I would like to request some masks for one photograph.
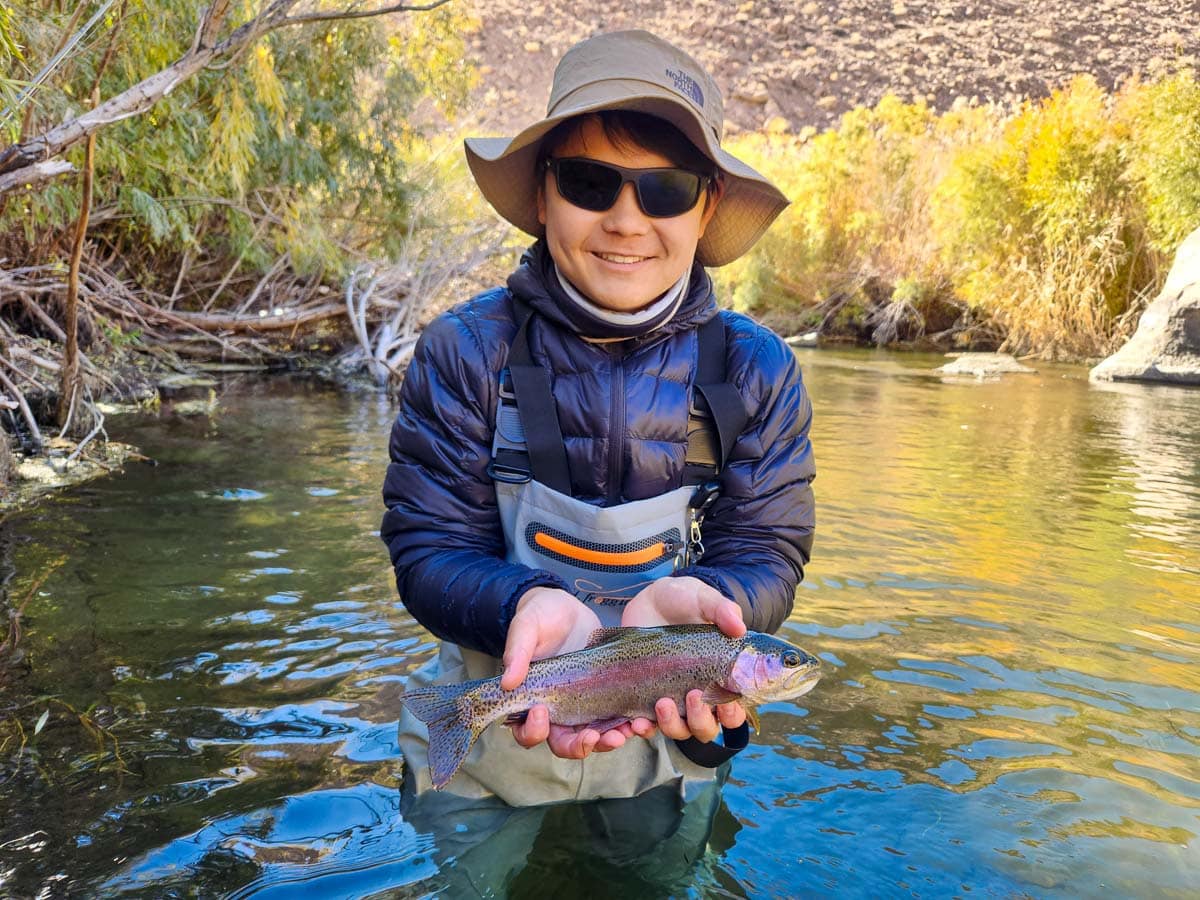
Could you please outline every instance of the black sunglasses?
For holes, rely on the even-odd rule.
[[[625,183],[633,183],[640,208],[648,216],[656,218],[676,217],[696,206],[701,190],[712,180],[710,176],[679,168],[627,168],[580,157],[547,159],[545,165],[555,176],[559,194],[570,203],[583,209],[598,212],[610,209],[616,201]]]

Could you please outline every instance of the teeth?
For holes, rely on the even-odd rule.
[[[634,263],[642,261],[646,257],[636,256],[626,256],[608,253],[599,253],[598,255],[606,261],[617,263]]]

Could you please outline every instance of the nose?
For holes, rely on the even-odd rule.
[[[605,230],[611,233],[635,235],[645,233],[649,226],[649,220],[639,206],[634,183],[625,183],[622,187],[614,204],[606,213],[602,224]]]

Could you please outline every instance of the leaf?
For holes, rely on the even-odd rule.
[[[48,707],[39,718],[34,727],[34,736],[37,736],[47,723],[50,713]]]

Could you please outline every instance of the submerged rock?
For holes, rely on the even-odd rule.
[[[979,378],[994,377],[1004,374],[1034,374],[1036,370],[1022,364],[1009,354],[976,352],[961,353],[951,362],[935,369],[940,373],[951,375],[971,375]]]
[[[14,477],[7,486],[0,486],[0,515],[30,506],[42,497],[54,491],[74,486],[110,474],[125,465],[128,461],[145,459],[133,446],[113,441],[97,442],[87,448],[87,452],[75,456],[76,445],[72,442],[56,438],[49,442],[48,452],[44,455],[29,456],[15,455]]]
[[[806,332],[807,333],[793,335],[785,338],[785,342],[790,346],[799,347],[808,347],[810,348],[819,346],[820,333],[816,331]]]
[[[1093,380],[1121,380],[1200,384],[1200,229],[1196,229],[1181,245],[1163,289],[1142,315],[1135,334],[1122,348],[1092,369],[1089,376]]]

